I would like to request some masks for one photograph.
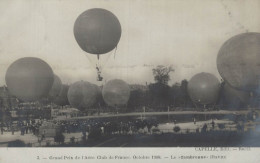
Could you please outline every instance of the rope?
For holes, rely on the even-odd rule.
[[[93,69],[96,69],[96,66],[88,55],[89,54],[84,55],[87,57]]]
[[[115,48],[114,55],[114,60],[115,58],[117,49],[117,45]]]
[[[109,59],[111,58],[112,55],[112,53],[109,54],[109,56],[107,58],[103,66],[102,66],[104,68],[107,65]],[[115,48],[114,55],[115,56],[117,50],[117,47]],[[115,58],[115,57],[114,58]]]
[[[97,61],[98,62],[93,63],[93,61],[88,55],[87,53],[86,55],[89,61],[92,66],[93,70],[94,68],[96,72],[97,70],[97,73],[102,72],[102,70],[107,64],[113,53],[109,53],[107,58],[104,62],[104,64],[102,64],[100,60],[102,59],[100,58],[99,57],[101,56],[97,56],[98,58]],[[114,52],[114,59],[115,59],[117,48],[117,47],[116,45]],[[94,64],[96,63],[96,65]]]

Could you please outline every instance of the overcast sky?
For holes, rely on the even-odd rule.
[[[9,65],[14,61],[22,57],[38,57],[46,61],[53,69],[54,73],[60,77],[63,83],[72,83],[79,80],[85,80],[98,84],[96,77],[95,64],[97,60],[95,56],[82,51],[75,41],[73,30],[74,23],[79,14],[88,9],[95,8],[103,8],[111,11],[117,16],[121,24],[122,30],[122,34],[115,57],[114,56],[114,51],[101,56],[101,62],[104,66],[102,74],[105,79],[104,81],[116,78],[122,79],[130,83],[145,84],[145,82],[153,82],[152,68],[157,65],[173,65],[175,72],[171,73],[171,80],[170,84],[181,81],[183,79],[189,79],[197,73],[204,72],[214,73],[220,79],[216,66],[216,59],[218,51],[221,46],[226,40],[235,35],[246,32],[260,32],[260,0],[254,0],[142,0],[63,0],[0,0],[0,85],[5,84],[5,72]]]

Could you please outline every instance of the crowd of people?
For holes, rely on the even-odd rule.
[[[163,133],[157,128],[160,123],[165,123],[166,119],[169,123],[173,122],[176,127],[180,123],[186,122],[189,120],[195,124],[201,120],[207,120],[200,116],[191,115],[183,116],[175,116],[170,118],[168,114],[168,119],[162,116],[152,117],[129,117],[117,117],[103,118],[76,119],[70,118],[61,120],[57,119],[47,118],[44,119],[40,118],[33,118],[29,117],[21,119],[2,122],[0,124],[1,130],[1,134],[5,134],[5,132],[10,132],[14,135],[15,132],[20,132],[21,135],[33,134],[42,140],[44,140],[49,131],[47,126],[46,131],[41,132],[41,127],[47,122],[57,126],[56,135],[62,135],[64,138],[63,134],[82,133],[82,140],[95,139],[105,135],[105,136],[118,135],[116,134],[125,135],[129,135],[133,134],[146,133],[150,134],[154,133],[158,130],[159,133]],[[243,131],[245,126],[244,122],[251,120],[252,121],[256,120],[258,116],[257,112],[250,112],[246,115],[235,115],[234,114],[235,118],[230,118],[237,126],[237,131]],[[214,120],[212,122],[207,124],[206,123],[199,129],[195,132],[205,133],[211,129],[215,130],[216,126],[221,129],[221,126],[217,125]],[[183,129],[171,128],[172,132],[177,132]],[[56,136],[54,134],[53,138],[56,140]],[[213,118],[209,116],[208,118]]]
[[[39,133],[39,128],[42,124],[42,121],[38,119],[32,119],[30,120],[24,120],[16,121],[12,121],[8,123],[3,123],[2,121],[0,125],[1,127],[1,134],[4,134],[4,132],[12,132],[12,134],[13,136],[15,131],[16,132],[20,131],[21,133],[21,135],[30,134],[38,135]]]
[[[120,132],[121,133],[128,133],[129,131],[133,132],[137,132],[140,128],[141,129],[147,128],[149,132],[153,125],[154,126],[158,126],[159,122],[153,119],[143,120],[138,119],[126,120],[113,120],[109,119],[105,120],[97,119],[89,119],[87,120],[64,121],[54,121],[55,124],[61,127],[61,132],[65,133],[80,132],[84,133],[87,132],[92,132],[98,129],[101,132],[105,134],[111,134]]]

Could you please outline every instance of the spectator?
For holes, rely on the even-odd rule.
[[[205,123],[202,128],[201,132],[203,133],[207,132],[207,124]]]
[[[212,119],[211,125],[212,123],[212,128],[214,131],[215,124],[214,120]]]

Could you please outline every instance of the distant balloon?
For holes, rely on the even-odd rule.
[[[107,105],[115,107],[117,106],[121,106],[126,105],[129,99],[130,95],[130,89],[127,83],[122,80],[118,79],[113,79],[115,80],[111,80],[106,83],[103,88],[102,93],[103,98]]]
[[[260,33],[244,33],[235,36],[226,41],[222,46],[219,51],[217,59],[217,67],[220,74],[225,81],[231,86],[237,89],[249,91],[254,91],[259,88],[260,82]]]
[[[209,73],[203,73],[205,72],[194,75],[192,78],[191,78],[188,84],[188,93],[193,102],[205,105],[210,104],[212,104],[216,102],[218,98],[219,94],[220,84],[218,79],[213,75]]]
[[[17,60],[10,65],[7,70],[5,78],[8,89],[9,90],[11,94],[24,101],[35,101],[47,96],[52,86],[54,79],[54,77],[53,72],[50,66],[44,61],[38,58],[29,57],[25,57]]]
[[[84,81],[78,81],[71,85],[68,92],[68,98],[70,105],[80,110],[84,110],[93,105],[94,105],[97,99],[98,95],[98,91],[94,84]]]
[[[70,85],[66,85],[64,84],[63,83],[62,88],[58,96],[54,99],[54,103],[61,106],[69,105],[69,102],[67,97],[69,86]]]
[[[111,12],[107,10],[99,8],[95,8],[87,10],[80,15],[78,17],[75,22],[74,27],[74,35],[77,42],[81,49],[91,54],[104,54],[109,52],[114,49],[117,45],[120,39],[121,35],[121,26],[119,21],[115,15]]]
[[[54,81],[52,86],[49,92],[49,96],[51,99],[55,99],[59,94],[61,91],[62,87],[62,83],[60,79],[57,75],[54,74]]]
[[[232,88],[229,84],[225,84],[224,87],[223,93],[225,102],[229,107],[233,107],[238,108],[242,105],[244,104],[244,105],[248,103],[250,98],[250,93],[245,91],[238,90],[234,88]]]

